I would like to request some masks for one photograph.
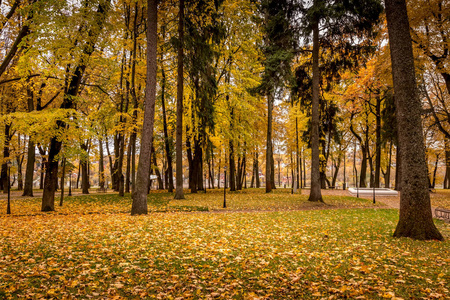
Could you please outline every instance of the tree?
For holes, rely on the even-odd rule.
[[[110,5],[109,1],[100,1],[96,10],[93,24],[87,31],[87,36],[86,40],[81,47],[82,56],[72,71],[67,73],[66,83],[63,100],[61,105],[61,109],[73,109],[75,106],[75,99],[78,95],[83,76],[87,67],[88,58],[92,55],[95,49],[95,45],[105,23],[107,13]],[[53,136],[50,142],[50,146],[43,193],[41,211],[54,211],[54,198],[57,185],[58,176],[58,156],[61,150],[63,141],[57,136]],[[63,130],[66,128],[66,122],[59,120],[55,123],[58,129]],[[85,29],[85,23],[79,26],[81,32]],[[70,63],[66,68],[70,71]],[[74,40],[75,45],[80,41]]]
[[[176,112],[177,116],[176,127],[176,188],[175,199],[184,199],[183,182],[182,150],[183,120],[182,122],[183,114],[183,76],[184,78],[183,69],[183,63],[184,53],[183,49],[184,37],[184,0],[179,0],[178,30],[178,56],[177,58],[178,62],[178,66],[177,70],[178,74],[177,81],[177,107]]]
[[[157,38],[157,0],[147,0],[147,59],[147,68],[146,95],[144,110],[144,122],[141,135],[141,146],[136,179],[136,187],[134,192],[131,213],[132,215],[147,214],[148,210],[147,205],[147,196],[151,159],[151,148],[153,140],[153,131],[155,110],[156,94],[156,82]]]
[[[274,163],[273,155],[272,126],[273,119],[272,115],[274,102],[276,95],[292,78],[291,69],[291,63],[294,56],[294,50],[296,43],[296,31],[293,22],[296,11],[294,2],[289,0],[264,0],[261,4],[261,12],[263,16],[263,22],[264,44],[263,48],[264,62],[264,70],[261,80],[261,84],[254,90],[267,97],[267,128],[266,151],[266,192],[270,192],[274,188],[272,180],[273,176],[272,172]]]
[[[391,56],[394,93],[396,101],[399,143],[401,149],[402,189],[400,200],[400,217],[393,237],[409,237],[414,239],[427,240],[433,239],[444,240],[433,222],[428,188],[427,169],[425,158],[425,150],[421,120],[422,107],[418,97],[418,91],[415,78],[414,61],[407,10],[405,0],[386,0],[386,10]]]
[[[313,36],[312,41],[313,69],[312,74],[313,82],[311,143],[312,152],[311,189],[309,201],[322,201],[320,186],[319,129],[319,93],[320,89],[319,58],[320,45],[327,45],[332,49],[333,53],[341,53],[331,66],[332,66],[331,78],[339,77],[339,70],[354,68],[358,61],[354,59],[356,55],[367,50],[369,38],[373,33],[372,28],[377,22],[382,9],[380,0],[351,1],[337,1],[315,0],[310,7],[302,7],[302,11],[304,15],[304,33],[307,38],[312,33]],[[355,43],[357,39],[360,43]]]

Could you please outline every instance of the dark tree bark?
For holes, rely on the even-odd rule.
[[[436,176],[438,167],[439,159],[439,155],[436,155],[436,159],[433,172],[433,176],[431,186],[431,188],[435,188],[436,180]]]
[[[444,189],[449,189],[450,187],[450,141],[448,138],[444,138],[445,150],[445,166],[446,164],[445,172],[445,176],[443,186]]]
[[[101,191],[106,191],[105,184],[105,179],[104,160],[103,145],[103,141],[100,137],[98,141],[99,145],[99,152],[100,156],[99,163],[99,187]]]
[[[176,133],[176,188],[175,199],[184,199],[183,182],[182,157],[182,145],[183,123],[182,119],[183,115],[183,90],[184,86],[183,81],[183,61],[184,53],[183,49],[184,45],[184,0],[179,0],[178,32],[179,38],[178,44],[177,71],[177,110]]]
[[[376,101],[376,148],[375,159],[376,157],[375,166],[375,187],[378,188],[380,187],[380,183],[381,161],[381,142],[382,144],[381,137],[381,104],[382,98],[378,95],[377,94]]]
[[[256,188],[260,188],[260,184],[259,169],[259,158],[258,149],[257,147],[255,154],[255,180]]]
[[[152,152],[152,165],[155,171],[156,177],[157,175],[158,188],[159,190],[163,190],[164,188],[163,180],[162,179],[161,172],[160,172],[157,164],[156,153],[154,146],[152,144],[151,154]]]
[[[398,191],[401,191],[401,183],[402,168],[401,160],[402,162],[401,155],[401,150],[399,146],[400,145],[397,145],[396,154],[396,161],[395,180],[394,189]]]
[[[88,169],[89,159],[88,146],[88,142],[81,144],[81,148],[84,152],[84,154],[80,161],[81,166],[82,180],[81,186],[82,188],[82,194],[89,194],[89,178]]]
[[[298,128],[298,117],[296,117],[295,120],[295,127],[296,139],[295,137],[296,143],[296,170],[297,174],[296,175],[297,185],[297,189],[299,189],[301,185],[302,187],[301,180],[301,160],[299,150],[299,140],[298,133],[299,135]]]
[[[193,174],[194,168],[192,151],[190,139],[188,136],[186,139],[186,149],[188,161],[189,177],[189,181],[188,183],[190,191],[191,189],[191,194],[195,188],[194,194],[196,191],[196,184],[194,188],[194,182],[195,180]]]
[[[392,142],[390,142],[389,149],[388,159],[388,163],[386,168],[386,172],[384,173],[383,173],[385,181],[385,188],[390,188],[391,167],[392,161],[392,150],[393,146]]]
[[[165,96],[166,78],[164,66],[165,65],[161,64],[162,79],[161,88],[161,100],[163,116],[163,123],[164,143],[167,160],[167,167],[168,187],[167,185],[168,192],[172,193],[174,189],[173,178],[173,167],[172,156],[169,137],[168,133],[167,122],[166,110],[165,103]],[[161,56],[161,61],[163,59]]]
[[[361,136],[357,134],[353,127],[353,126],[352,122],[350,125],[350,129],[352,133],[356,138],[360,144],[361,152],[361,168],[359,182],[359,187],[366,187],[366,180],[367,160],[367,148],[365,142],[361,137]],[[350,118],[353,118],[353,114],[352,117]]]
[[[26,196],[33,197],[33,181],[35,161],[35,145],[30,135],[28,140],[27,159],[24,190],[22,196]],[[27,97],[28,111],[30,112],[34,110],[33,92],[30,87],[27,91]]]
[[[272,162],[273,158],[272,147],[272,123],[273,101],[273,91],[269,91],[268,95],[267,96],[268,107],[267,120],[267,127],[266,150],[266,172],[265,176],[266,186],[266,193],[268,193],[272,191]]]
[[[33,197],[33,180],[35,161],[35,146],[34,142],[30,139],[28,140],[27,161],[26,168],[25,181],[24,190],[22,196],[26,196]]]
[[[400,198],[400,217],[393,237],[408,237],[421,240],[428,240],[432,239],[443,240],[442,236],[433,223],[430,198],[427,180],[427,167],[425,159],[425,149],[421,119],[422,107],[418,96],[415,76],[414,63],[409,24],[405,0],[386,0],[386,13],[391,54],[392,71],[396,104],[399,135],[399,142],[401,150],[402,170],[402,190]]]
[[[77,177],[76,184],[76,189],[80,188],[79,187],[79,183],[81,176],[81,162],[80,160],[78,167]]]
[[[141,137],[141,148],[138,165],[136,180],[136,188],[133,195],[133,200],[131,212],[132,215],[147,214],[148,210],[147,201],[147,190],[149,179],[151,148],[153,137],[153,130],[155,109],[156,93],[156,58],[157,36],[157,0],[147,0],[148,13],[147,18],[147,67],[146,96],[144,108],[144,122]]]
[[[319,202],[323,202],[321,193],[320,170],[319,145],[319,124],[320,120],[319,111],[319,82],[320,78],[319,67],[319,18],[315,12],[313,23],[313,47],[312,56],[313,60],[312,65],[313,76],[312,89],[313,93],[312,98],[311,136],[311,187],[309,201]],[[316,4],[317,0],[313,2]]]
[[[3,191],[4,194],[8,193],[8,188],[7,190],[9,176],[8,175],[8,170],[7,161],[5,160],[9,160],[10,151],[10,147],[11,133],[10,134],[11,127],[11,123],[6,123],[4,129],[4,136],[5,142],[4,140],[3,155],[4,161],[1,166],[1,177],[2,181]]]
[[[234,148],[233,141],[230,140],[229,145],[229,183],[230,191],[236,191],[236,172],[235,165]]]
[[[59,205],[61,206],[63,205],[64,195],[64,182],[65,176],[66,162],[66,158],[63,158],[62,163],[61,180],[60,186],[61,188],[60,201]]]
[[[16,188],[20,191],[23,190],[23,176],[22,169],[24,157],[24,154],[22,153],[16,156],[17,170],[17,176],[18,188]],[[19,133],[18,138],[18,147],[20,150],[21,146],[21,136]],[[25,141],[25,136],[24,139]]]
[[[130,193],[131,181],[131,156],[132,152],[131,150],[132,146],[131,141],[131,136],[127,146],[127,162],[125,180],[125,193]]]

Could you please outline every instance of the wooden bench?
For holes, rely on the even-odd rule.
[[[435,214],[436,218],[438,218],[443,220],[447,222],[450,222],[450,211],[449,209],[441,208],[436,208],[435,210]]]

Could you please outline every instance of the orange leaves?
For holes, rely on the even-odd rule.
[[[405,299],[412,298],[439,299],[448,294],[450,256],[448,242],[421,242],[390,237],[398,214],[393,210],[326,210],[229,213],[153,213],[146,216],[132,217],[127,214],[111,213],[117,202],[97,199],[99,207],[106,206],[109,213],[30,216],[0,217],[0,294],[8,298],[77,298],[128,299],[132,298],[181,299],[374,299]],[[264,199],[264,195],[250,192],[246,198],[238,198],[239,193],[233,194],[235,209],[247,203],[257,203],[257,198],[266,205],[275,205],[275,199]],[[184,200],[190,205],[215,201],[211,192],[212,198]],[[445,235],[450,236],[450,228],[445,224],[439,224]],[[284,201],[278,194],[278,202]]]

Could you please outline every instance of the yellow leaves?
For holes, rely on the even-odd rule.
[[[116,205],[120,201],[129,206],[129,199],[107,199],[113,195],[97,196],[91,195],[93,204],[83,197],[84,206],[72,206],[61,215],[57,214],[14,216],[13,220],[0,215],[0,292],[6,293],[6,298],[31,298],[35,297],[62,298],[127,299],[136,298],[185,299],[377,299],[421,298],[436,299],[445,297],[445,288],[448,284],[448,242],[441,243],[393,240],[390,235],[397,212],[389,210],[326,210],[265,212],[253,213],[248,209],[298,208],[299,199],[282,199],[280,189],[270,195],[249,190],[241,193],[229,194],[231,210],[247,209],[245,213],[154,213],[136,218],[120,212],[125,206]],[[204,195],[191,195],[182,204],[191,205],[210,203],[211,208],[217,207],[213,202],[223,194],[211,191]],[[152,201],[165,199],[171,194],[157,193],[149,195]],[[94,212],[87,215],[78,214],[72,209]],[[437,257],[444,258],[436,265]]]

